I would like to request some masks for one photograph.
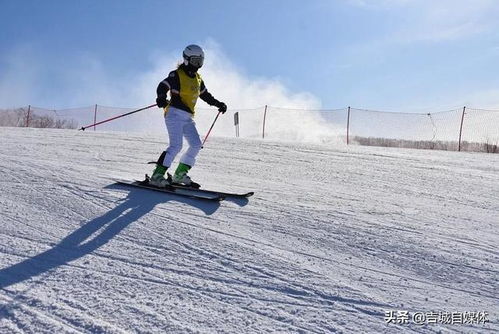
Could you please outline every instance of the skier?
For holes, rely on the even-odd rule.
[[[161,153],[149,182],[153,185],[159,187],[165,187],[171,184],[175,184],[199,188],[199,184],[193,182],[187,174],[190,169],[194,166],[196,158],[202,144],[193,118],[195,113],[194,108],[199,97],[211,106],[216,106],[222,114],[226,112],[227,108],[226,104],[215,99],[207,90],[198,70],[202,67],[204,60],[204,51],[197,45],[188,45],[183,52],[183,62],[175,70],[170,72],[167,78],[160,82],[157,88],[157,106],[164,109],[164,117],[169,139],[169,145],[166,150]],[[189,146],[181,158],[173,177],[168,173],[165,179],[165,174],[178,153],[181,151],[184,136]],[[170,101],[167,100],[167,91],[170,91]]]

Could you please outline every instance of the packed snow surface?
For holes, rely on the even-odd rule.
[[[135,179],[153,170],[146,162],[155,159],[165,147],[166,136],[109,132],[13,128],[0,128],[0,333],[225,333],[297,332],[306,333],[374,333],[499,332],[499,297],[498,288],[499,256],[499,155],[487,154],[269,142],[262,140],[210,137],[190,176],[208,189],[239,192],[256,191],[249,200],[228,200],[218,203],[196,200],[113,184],[113,178]],[[442,322],[417,324],[411,316],[418,312],[486,312],[486,323],[446,324]],[[406,311],[409,315],[408,322],[401,319]],[[397,321],[390,321],[390,314],[397,316]]]

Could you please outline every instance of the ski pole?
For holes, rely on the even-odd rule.
[[[91,127],[104,123],[117,119],[123,117],[130,115],[137,112],[151,108],[155,106],[157,106],[157,104],[152,104],[152,105],[135,110],[130,112],[113,117],[96,123],[87,126],[83,126],[83,127],[78,130],[80,130],[84,131],[87,128]]]
[[[203,148],[204,144],[206,141],[211,132],[211,131],[213,128],[218,118],[221,113],[220,111],[219,111],[212,124],[203,141],[202,144],[201,148]]]

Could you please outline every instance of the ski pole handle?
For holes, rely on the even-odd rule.
[[[108,122],[116,119],[130,115],[137,112],[151,108],[155,106],[157,106],[157,104],[153,104],[146,107],[141,108],[130,112],[113,117],[96,123],[90,125],[84,126],[79,129],[80,130],[84,131],[87,128],[91,127]]]

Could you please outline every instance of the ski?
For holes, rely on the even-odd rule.
[[[123,185],[136,187],[175,195],[186,197],[194,199],[198,199],[212,201],[221,201],[225,199],[225,196],[217,193],[209,193],[201,192],[193,188],[188,189],[171,187],[163,188],[156,187],[151,185],[144,181],[130,180],[115,180],[116,183]]]
[[[217,195],[217,194],[224,197],[243,198],[248,198],[254,195],[254,192],[240,193],[220,192],[222,191],[209,190],[198,188],[181,185],[172,184],[170,187],[176,189],[195,190],[200,193],[208,194]],[[149,177],[146,173],[146,179],[142,182],[147,184]],[[157,162],[150,161],[152,162],[148,162],[148,164],[154,164]]]
[[[254,195],[254,192],[240,193],[235,193],[223,192],[211,190],[207,190],[199,188],[194,188],[186,186],[178,185],[172,185],[173,188],[178,189],[187,189],[185,190],[192,189],[202,193],[209,194],[217,194],[226,197],[242,198],[246,198],[250,197]]]

